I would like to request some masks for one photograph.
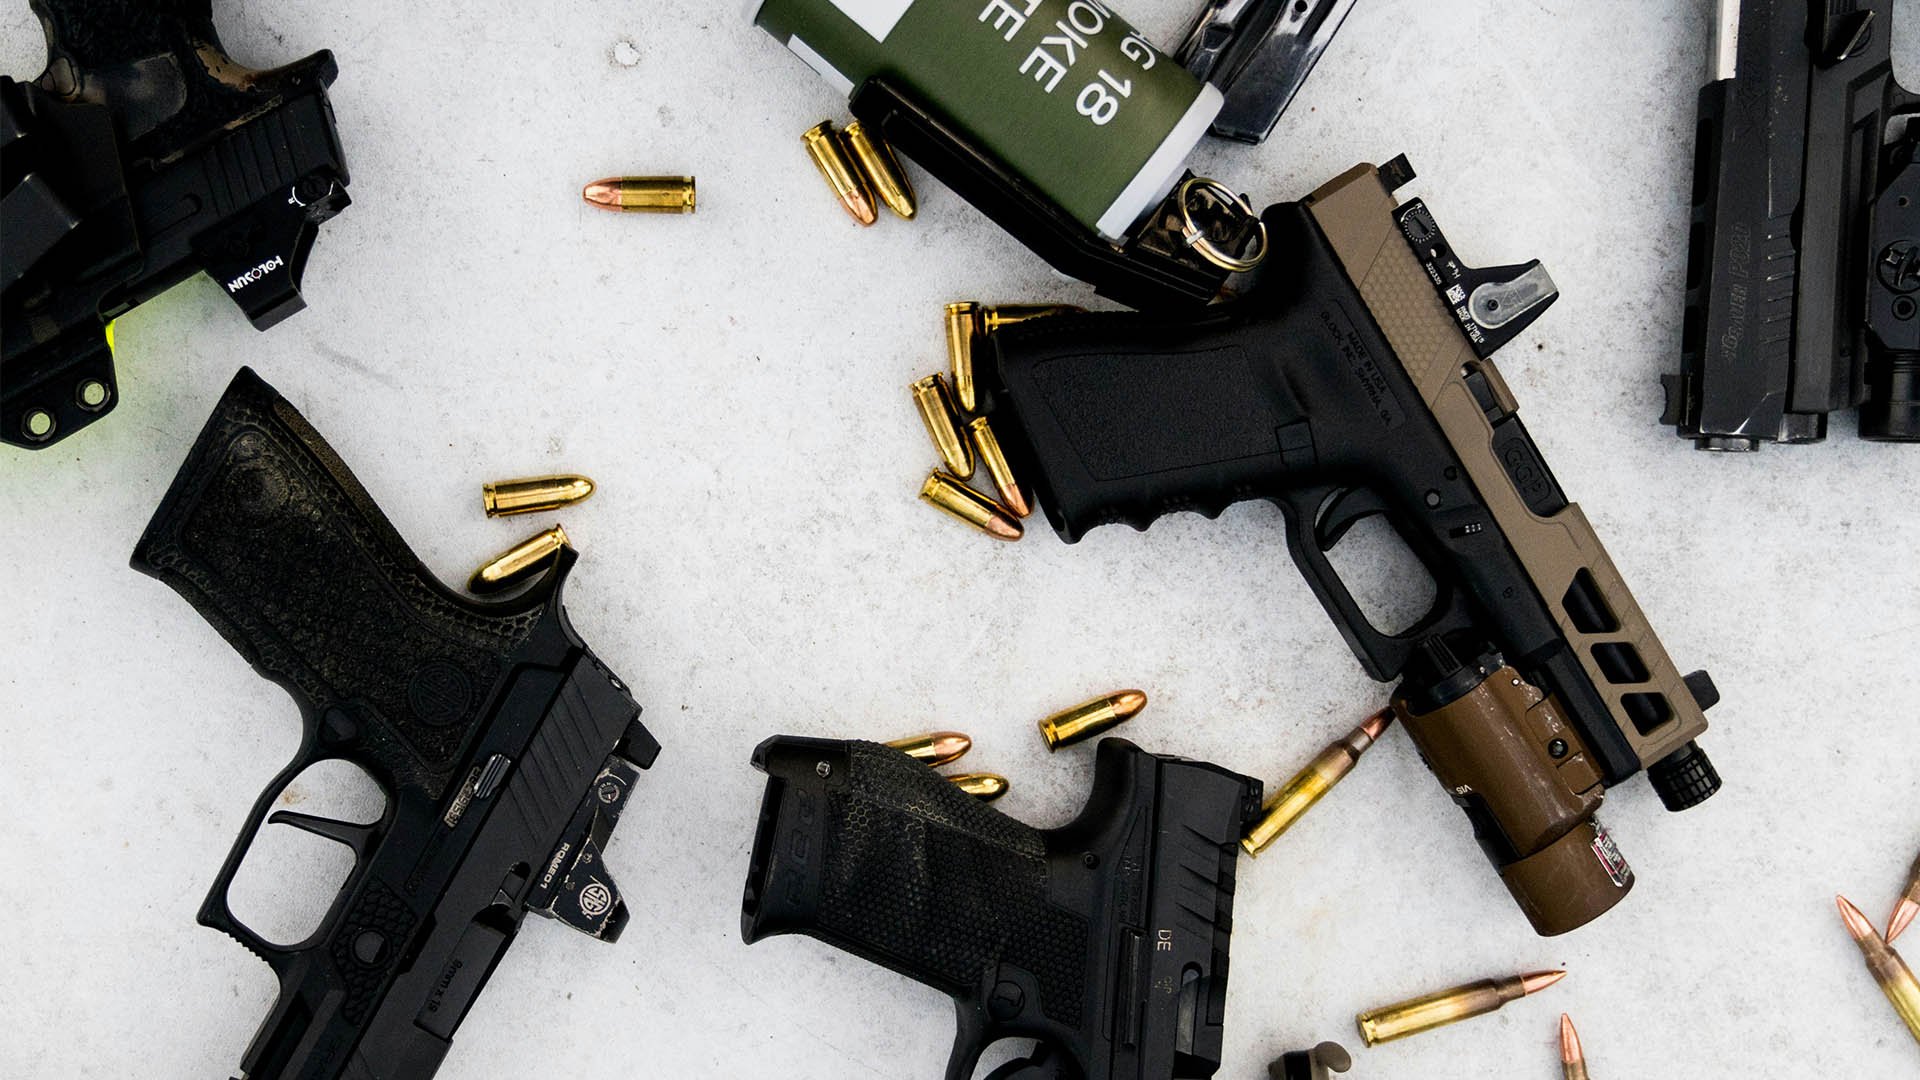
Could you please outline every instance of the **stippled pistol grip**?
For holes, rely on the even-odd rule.
[[[218,404],[135,550],[133,566],[173,587],[261,673],[292,693],[308,726],[301,757],[342,757],[362,766],[392,795],[410,789],[437,801],[452,778],[462,745],[511,654],[558,595],[559,571],[512,601],[485,605],[450,592],[421,564],[338,456],[292,406],[249,369],[242,369]]]
[[[898,751],[875,743],[775,737],[757,747],[753,763],[770,775],[743,910],[743,934],[748,943],[780,933],[804,933],[954,996],[962,1023],[947,1076],[967,1080],[986,1044],[1009,1034],[1045,1036],[1050,1024],[1076,1028],[1087,989],[1083,972],[1089,931],[1085,918],[1049,902],[1046,846],[1040,833],[963,793],[938,773]]]

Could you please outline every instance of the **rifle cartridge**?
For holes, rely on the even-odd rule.
[[[1559,1028],[1560,1047],[1563,1070],[1563,1080],[1589,1080],[1583,1048],[1576,1029],[1566,1012],[1560,1015]]]
[[[1366,1011],[1355,1017],[1360,1033],[1368,1046],[1409,1036],[1497,1010],[1507,1004],[1551,986],[1565,976],[1565,970],[1552,970],[1479,981],[1449,988],[1406,1001]]]
[[[1242,839],[1242,847],[1249,856],[1257,856],[1263,852],[1352,770],[1362,755],[1384,732],[1393,719],[1392,709],[1384,709],[1331,744],[1271,796],[1263,808],[1261,817]]]
[[[1837,896],[1836,902],[1848,932],[1860,950],[1870,973],[1916,1041],[1920,1041],[1920,984],[1900,956],[1883,941],[1862,912],[1843,896]]]
[[[1901,898],[1897,903],[1890,917],[1885,940],[1889,945],[1902,934],[1920,913],[1920,858],[1917,858],[1911,870]]]

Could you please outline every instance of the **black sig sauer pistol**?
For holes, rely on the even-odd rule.
[[[780,736],[762,742],[752,760],[768,777],[743,908],[743,935],[748,942],[783,933],[803,933],[943,991],[955,999],[959,1027],[945,1077],[969,1080],[984,1049],[1003,1038],[1033,1038],[1033,1052],[994,1069],[987,1080],[1169,1080],[1212,1076],[1220,1064],[1237,841],[1260,808],[1261,783],[1210,764],[1153,754],[1116,737],[1098,744],[1092,790],[1080,815],[1059,829],[1036,830],[962,793],[948,779],[898,750],[874,743]]]
[[[1860,437],[1877,441],[1920,441],[1920,167],[1915,167],[1920,99],[1896,85],[1891,58],[1893,0],[1720,0],[1714,80],[1700,91],[1680,372],[1666,376],[1667,422],[1705,451],[1754,451],[1767,442],[1808,443],[1825,439],[1829,413],[1858,406]]]
[[[228,57],[212,23],[209,0],[29,0],[46,33],[49,61],[32,84],[0,76],[0,433],[0,442],[43,449],[99,419],[117,404],[111,326],[116,317],[204,268],[261,330],[303,308],[299,283],[319,226],[348,205],[348,176],[326,92],[338,68],[325,50],[281,68],[254,71]]]
[[[607,941],[617,937],[628,915],[601,855],[639,774],[659,752],[626,688],[577,637],[560,603],[561,587],[577,556],[563,547],[544,576],[514,598],[484,604],[452,593],[422,566],[337,455],[287,402],[249,370],[242,369],[208,421],[134,552],[133,566],[173,587],[263,675],[287,689],[299,706],[305,731],[297,754],[256,802],[198,917],[204,925],[225,931],[270,964],[280,981],[280,996],[242,1061],[243,1080],[424,1080],[434,1074],[457,1028],[530,910]],[[268,940],[234,917],[227,890],[264,822],[290,825],[349,847],[356,863],[318,930],[305,942],[285,946]],[[334,758],[354,763],[388,796],[380,820],[357,824],[272,809],[281,790],[311,764]]]

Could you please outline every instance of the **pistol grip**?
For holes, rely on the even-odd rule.
[[[954,996],[960,1026],[947,1076],[967,1080],[987,1044],[1015,1034],[1039,1038],[1078,1031],[1082,1018],[1089,927],[1085,916],[1050,902],[1046,843],[1039,832],[963,794],[937,772],[895,750],[874,743],[775,737],[757,747],[753,763],[770,775],[743,906],[742,935],[750,943],[780,933],[804,933]]]
[[[446,788],[469,730],[476,724],[510,656],[557,598],[572,553],[563,552],[549,576],[519,598],[491,605],[463,598],[442,586],[418,560],[340,459],[294,409],[250,369],[241,369],[210,418],[133,553],[132,566],[172,586],[264,676],[288,689],[307,724],[301,758],[343,757],[365,768],[390,794],[407,790],[436,801]]]
[[[1231,503],[1278,494],[1285,474],[1312,462],[1313,435],[1305,414],[1284,387],[1263,376],[1260,350],[1245,339],[1241,324],[1216,310],[1195,318],[1168,319],[1130,313],[1056,316],[1010,327],[989,336],[999,386],[991,396],[994,412],[1012,412],[1013,424],[996,424],[1022,478],[1030,475],[1051,525],[1069,543],[1102,524],[1121,523],[1143,530],[1162,515],[1184,509],[1215,517]]]

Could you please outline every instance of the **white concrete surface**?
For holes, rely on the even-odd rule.
[[[801,937],[741,944],[738,905],[762,783],[747,754],[768,733],[887,737],[940,726],[970,730],[980,745],[968,763],[1013,777],[1004,810],[1039,825],[1064,821],[1084,797],[1091,751],[1045,754],[1031,722],[1051,709],[1121,685],[1146,688],[1153,704],[1125,733],[1152,748],[1216,760],[1276,782],[1381,700],[1289,562],[1270,506],[1099,532],[1071,548],[1044,532],[998,547],[915,502],[932,458],[904,386],[942,363],[938,308],[946,300],[1088,300],[921,172],[922,220],[856,230],[822,188],[797,136],[844,103],[729,4],[217,3],[232,54],[264,66],[330,47],[341,63],[333,99],[353,173],[353,207],[324,228],[304,280],[310,309],[263,336],[201,277],[120,322],[121,407],[94,429],[44,454],[0,454],[0,907],[7,919],[0,959],[0,1073],[10,1077],[227,1077],[275,992],[267,967],[192,917],[251,801],[296,745],[296,713],[172,592],[126,568],[128,554],[200,424],[239,364],[253,364],[323,431],[429,565],[451,582],[535,525],[481,517],[482,480],[557,469],[592,474],[602,493],[560,516],[584,553],[568,597],[576,625],[634,689],[665,748],[607,853],[634,915],[613,947],[531,919],[459,1035],[442,1077],[934,1078],[942,1074],[953,1018],[941,995]],[[1268,145],[1205,145],[1195,165],[1266,201],[1297,197],[1354,162],[1410,153],[1424,195],[1466,257],[1485,264],[1544,258],[1564,297],[1500,362],[1562,484],[1582,503],[1677,661],[1712,669],[1725,695],[1706,742],[1728,785],[1707,807],[1672,817],[1642,782],[1616,790],[1603,816],[1641,876],[1635,895],[1596,924],[1556,941],[1535,938],[1404,737],[1396,733],[1339,792],[1240,878],[1224,1078],[1254,1080],[1277,1053],[1332,1037],[1356,1048],[1354,1012],[1463,979],[1564,964],[1565,983],[1495,1016],[1356,1055],[1355,1078],[1556,1076],[1555,1019],[1575,1015],[1597,1077],[1913,1076],[1917,1050],[1865,974],[1832,909],[1839,890],[1882,919],[1920,842],[1913,698],[1920,613],[1914,452],[1856,442],[1845,418],[1828,444],[1729,459],[1698,454],[1655,423],[1677,343],[1695,98],[1707,61],[1708,3],[1364,0]],[[691,218],[613,217],[580,204],[582,182],[617,172],[697,174],[701,209]],[[0,10],[0,71],[31,78],[40,68],[38,30],[18,0]],[[1123,10],[1164,43],[1189,17],[1182,0],[1128,0]],[[1903,2],[1902,58],[1912,86],[1920,11]]]

